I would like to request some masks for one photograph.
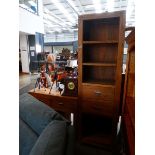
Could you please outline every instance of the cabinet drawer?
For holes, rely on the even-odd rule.
[[[59,98],[56,98],[52,100],[48,105],[54,109],[60,111],[65,112],[69,112],[69,113],[73,112],[73,114],[76,110],[77,105],[77,101],[72,99],[67,99],[67,100]]]
[[[96,114],[100,115],[111,116],[113,115],[113,103],[109,104],[104,104],[104,102],[98,102],[86,101],[82,101],[81,107],[82,105],[82,111],[84,112]]]
[[[97,86],[87,85],[83,85],[82,88],[82,100],[100,102],[108,103],[108,104],[113,102],[114,98],[114,88],[112,87]]]

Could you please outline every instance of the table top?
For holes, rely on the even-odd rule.
[[[54,97],[67,98],[74,99],[78,99],[78,97],[68,96],[62,96],[59,91],[53,90],[52,88],[51,92],[50,92],[50,88],[46,88],[46,92],[44,88],[38,89],[39,88],[35,88],[35,93],[33,88],[31,91],[30,89],[29,94],[40,94],[49,96]],[[49,91],[50,93],[49,95]]]

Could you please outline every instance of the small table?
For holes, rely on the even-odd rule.
[[[77,107],[78,97],[66,96],[62,96],[59,94],[61,93],[54,90],[51,90],[51,93],[49,94],[50,89],[48,88],[47,87],[45,92],[45,90],[41,88],[42,89],[35,89],[35,93],[34,90],[34,89],[30,91],[29,90],[29,95],[30,94],[37,99],[41,101],[55,110],[60,113],[65,117],[70,120],[71,120],[71,113],[73,113],[73,123],[75,126],[75,121],[77,113]]]

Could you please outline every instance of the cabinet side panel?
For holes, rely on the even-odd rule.
[[[79,28],[78,33],[78,95],[80,100],[81,92],[82,78],[82,58],[83,60],[82,56],[83,57],[82,53],[83,47],[83,21],[79,16],[78,25]]]
[[[115,79],[116,79],[115,89],[114,106],[114,118],[113,116],[114,122],[114,134],[116,134],[116,131],[118,119],[119,112],[120,100],[121,83],[122,73],[122,67],[123,51],[124,47],[125,33],[125,12],[125,11],[121,13],[123,14],[120,14],[119,32],[119,38],[118,51],[117,60],[116,75]]]

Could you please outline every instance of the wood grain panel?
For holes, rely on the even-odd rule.
[[[114,96],[114,88],[112,87],[105,87],[101,85],[99,86],[87,85],[83,85],[82,88],[82,100],[85,100],[99,102],[104,102],[106,104],[111,104],[113,102]]]

